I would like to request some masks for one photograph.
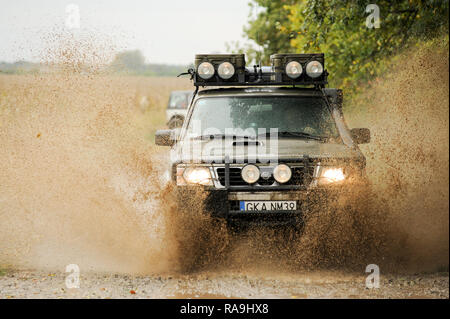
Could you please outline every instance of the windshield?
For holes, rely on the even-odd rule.
[[[277,128],[279,136],[292,137],[318,136],[333,139],[339,137],[334,120],[323,98],[319,97],[277,96],[259,96],[255,97],[214,97],[202,98],[197,101],[188,126],[188,136],[221,135],[252,136],[267,133],[272,129]],[[302,133],[296,135],[283,133]]]
[[[168,108],[175,109],[186,109],[189,103],[191,92],[175,92],[171,94]]]

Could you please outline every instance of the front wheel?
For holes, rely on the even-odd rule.
[[[178,195],[178,207],[176,213],[176,226],[175,224],[177,252],[176,257],[177,269],[182,273],[190,273],[218,265],[224,260],[229,243],[229,233],[224,220],[212,217],[204,208],[204,197],[202,193],[191,192],[187,193],[180,191]]]

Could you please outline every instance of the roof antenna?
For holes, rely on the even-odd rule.
[[[259,48],[259,61],[255,60],[255,62],[260,69],[261,71],[262,67],[262,63],[263,49],[263,45],[261,44],[260,43],[259,31],[257,31],[256,34],[256,43]],[[255,16],[256,19],[258,15],[257,10],[257,6],[255,6],[253,7],[254,11],[253,13]],[[258,57],[255,58],[258,59]]]

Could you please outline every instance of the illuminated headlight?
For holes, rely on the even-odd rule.
[[[184,181],[188,184],[213,185],[212,184],[212,179],[210,171],[211,170],[207,167],[189,167],[185,169],[184,170],[181,176],[183,177]],[[178,185],[182,185],[183,183],[182,179],[179,180],[177,176],[177,183]],[[178,171],[177,169],[177,175],[178,175]],[[179,170],[182,171],[183,169]]]
[[[319,180],[319,184],[329,184],[338,183],[344,181],[346,178],[343,168],[329,167],[331,168],[322,168]]]
[[[299,77],[302,73],[303,71],[302,67],[300,63],[296,61],[292,61],[287,64],[285,69],[286,73],[287,76],[293,79],[295,79]]]
[[[215,72],[214,67],[211,63],[207,62],[202,62],[198,67],[197,72],[198,74],[201,78],[206,80],[211,78],[212,76],[213,78],[214,72]]]
[[[306,67],[306,72],[308,76],[312,78],[316,78],[322,75],[323,71],[323,67],[321,63],[317,61],[312,61],[308,63]]]
[[[257,182],[260,177],[260,171],[258,167],[250,164],[243,167],[241,171],[241,175],[244,181],[248,183],[248,184],[252,184],[256,182]]]
[[[234,65],[228,62],[224,62],[220,64],[218,68],[218,74],[220,78],[225,79],[229,79],[234,75],[235,71]]]
[[[291,178],[292,176],[292,172],[288,165],[283,164],[279,164],[281,165],[276,166],[273,172],[273,175],[275,179],[278,183],[284,183],[288,182]]]

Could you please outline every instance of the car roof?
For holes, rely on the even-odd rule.
[[[171,94],[187,94],[195,92],[192,90],[177,90],[175,91],[171,91]]]
[[[322,91],[314,88],[305,88],[283,87],[234,87],[230,88],[222,88],[204,89],[198,92],[198,97],[216,96],[255,95],[289,95],[312,96],[323,96]]]

